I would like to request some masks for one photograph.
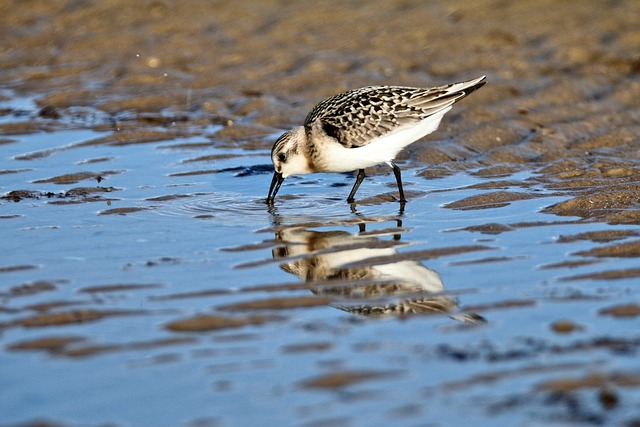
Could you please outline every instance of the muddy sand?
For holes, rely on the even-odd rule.
[[[239,246],[210,258],[229,258],[243,268],[276,265],[270,251],[283,245],[271,235],[233,242],[234,235],[199,248],[202,229],[179,236],[188,241],[188,262],[172,247],[155,257],[155,247],[143,247],[138,242],[157,234],[155,227],[129,246],[110,236],[123,224],[139,226],[109,220],[166,206],[179,212],[170,228],[194,227],[187,219],[233,218],[257,208],[245,202],[206,192],[203,198],[226,206],[228,213],[208,204],[174,208],[170,201],[194,198],[195,189],[175,190],[169,178],[202,175],[203,182],[219,171],[207,166],[221,159],[265,153],[282,130],[301,123],[311,107],[325,97],[356,87],[378,84],[433,86],[487,75],[487,85],[457,105],[444,119],[438,131],[400,153],[400,164],[412,168],[435,199],[435,180],[467,173],[484,180],[467,188],[479,192],[440,205],[454,216],[473,209],[478,215],[473,225],[442,231],[453,239],[466,231],[478,236],[448,246],[437,240],[445,224],[422,240],[436,239],[433,247],[386,256],[384,262],[435,260],[446,255],[496,250],[485,257],[452,261],[445,269],[456,291],[468,285],[466,278],[457,279],[455,267],[530,260],[522,275],[549,274],[529,290],[486,281],[491,297],[467,300],[466,310],[484,314],[516,307],[543,311],[536,319],[558,336],[593,335],[558,345],[529,340],[513,351],[492,350],[482,341],[470,342],[464,351],[448,342],[429,355],[387,323],[380,326],[407,340],[410,360],[453,361],[486,360],[489,373],[441,382],[440,389],[448,392],[521,375],[557,373],[535,386],[566,403],[565,421],[604,424],[616,416],[610,407],[633,406],[633,400],[611,391],[639,387],[637,370],[616,370],[621,359],[637,351],[640,341],[630,333],[618,338],[599,334],[609,318],[636,320],[640,312],[630,290],[597,290],[585,297],[574,283],[628,279],[640,276],[640,269],[622,261],[640,257],[640,242],[635,228],[616,229],[606,224],[640,225],[640,3],[636,0],[603,1],[423,0],[294,2],[285,0],[245,1],[4,1],[0,2],[0,100],[10,106],[0,110],[0,149],[16,147],[19,136],[50,131],[50,145],[17,149],[0,176],[22,177],[39,167],[38,176],[11,186],[1,183],[0,216],[10,234],[38,244],[40,258],[30,259],[18,251],[0,265],[7,284],[0,292],[6,352],[42,350],[58,357],[83,358],[101,354],[188,345],[208,340],[197,333],[264,325],[280,331],[285,318],[269,311],[325,307],[335,296],[316,291],[292,298],[268,297],[254,301],[227,301],[211,314],[209,297],[236,295],[235,283],[212,284],[208,252],[212,246]],[[312,366],[332,367],[332,373],[306,376],[301,389],[332,389],[394,374],[362,368],[348,370],[335,361],[333,328],[353,338],[359,319],[335,323],[307,322],[320,338],[297,342],[294,321],[292,341],[283,341],[284,355],[329,352]],[[540,220],[509,222],[492,217],[491,210],[545,196],[563,201],[539,204],[554,225],[587,227],[560,231],[554,244],[593,243],[577,251],[555,249],[546,233],[534,253],[555,250],[568,255],[534,258],[517,238],[500,240],[502,233],[550,225]],[[144,180],[135,180],[145,169],[128,165],[125,148],[78,160],[53,156],[79,147],[130,147],[162,140],[186,172],[167,161]],[[54,216],[68,205],[95,201],[102,224],[118,224],[93,234]],[[582,376],[564,377],[573,361],[551,364],[561,354],[587,353],[601,359],[600,350],[610,350],[608,373],[586,370]],[[110,329],[33,335],[41,328],[65,328],[118,318],[127,323],[124,343],[109,337]],[[569,305],[574,300],[603,301],[601,306],[568,314],[578,319],[559,318],[551,302],[536,309],[540,296]],[[538,413],[545,403],[531,409],[528,394],[489,405],[490,414],[510,412],[512,407]],[[522,323],[510,330],[511,318],[493,326],[517,343],[521,327],[534,327],[531,312],[514,310]],[[602,416],[595,419],[591,406],[569,398],[567,392],[598,389]],[[74,251],[88,244],[84,257],[99,260],[100,278],[86,279]],[[67,144],[58,142],[59,132],[86,129],[101,134]],[[136,306],[110,294],[158,291]],[[232,368],[254,372],[246,352],[239,363],[209,367],[207,372]],[[149,359],[159,365],[191,357],[167,351]],[[135,319],[158,314],[147,306],[168,304],[163,319],[135,324]],[[567,296],[541,292],[547,280],[566,285]],[[213,382],[217,392],[243,386],[235,378]],[[37,223],[38,199],[51,208],[52,219]],[[271,285],[267,292],[306,289],[303,283]],[[394,201],[388,194],[358,201],[369,206]],[[619,263],[595,272],[580,269],[609,259]],[[533,361],[523,369],[494,364],[517,359]],[[153,197],[144,198],[138,188],[164,184]],[[264,196],[270,179],[268,167],[256,164],[253,172],[264,174]],[[248,261],[244,252],[265,250],[268,259]],[[410,216],[407,230],[398,226],[379,234],[403,233],[419,222]],[[48,258],[63,242],[70,258]],[[12,101],[35,98],[35,113]],[[251,295],[264,289],[240,282],[239,290]],[[55,243],[46,234],[57,227],[67,233]],[[423,402],[399,407],[417,415]],[[183,279],[200,268],[202,282]],[[242,342],[250,333],[216,339]],[[387,341],[369,352],[385,355]],[[156,281],[149,269],[166,269]],[[638,425],[629,409],[626,425]],[[515,267],[499,265],[492,276]],[[25,373],[36,369],[25,356]],[[171,146],[173,139],[198,139]],[[123,271],[137,272],[132,284]],[[306,425],[347,425],[338,421]],[[92,172],[67,170],[86,165]],[[70,283],[81,289],[69,297]],[[29,397],[39,384],[22,391]],[[306,404],[297,415],[313,412]],[[137,156],[156,159],[148,150]],[[194,360],[207,349],[194,349]],[[107,267],[103,258],[119,260]],[[224,267],[216,272],[233,277]],[[358,348],[348,355],[360,359]],[[419,396],[431,399],[431,389]],[[417,190],[407,186],[410,199]]]
[[[433,178],[472,168],[482,176],[502,176],[521,170],[533,170],[537,182],[573,198],[548,208],[548,212],[616,223],[639,223],[640,93],[640,5],[633,0],[584,2],[448,1],[349,2],[331,1],[313,3],[272,1],[222,2],[110,1],[86,2],[3,2],[1,6],[0,84],[18,93],[36,94],[42,119],[17,125],[5,124],[1,130],[6,136],[29,127],[42,130],[57,120],[91,120],[81,106],[107,113],[103,121],[120,122],[122,143],[144,142],[159,137],[145,127],[166,123],[182,128],[208,122],[226,126],[214,136],[221,144],[250,148],[268,148],[273,141],[271,133],[300,123],[311,106],[322,98],[350,88],[373,84],[425,86],[446,83],[487,74],[488,85],[449,113],[440,131],[404,152],[401,157],[425,166],[423,176]],[[470,200],[481,205],[492,200]]]

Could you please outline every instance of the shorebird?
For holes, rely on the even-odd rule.
[[[266,202],[272,204],[284,179],[292,175],[322,172],[345,172],[358,171],[356,180],[347,199],[348,203],[353,203],[356,192],[365,177],[365,168],[384,163],[391,167],[396,179],[401,204],[406,202],[399,168],[393,161],[399,152],[408,145],[436,130],[443,117],[455,103],[486,84],[485,75],[472,80],[429,88],[420,88],[396,86],[370,86],[352,90],[327,98],[316,105],[307,116],[303,125],[288,131],[277,139],[271,151],[274,171]]]

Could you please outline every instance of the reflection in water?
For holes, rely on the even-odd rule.
[[[457,305],[455,297],[446,294],[440,275],[435,271],[414,260],[398,260],[397,248],[406,244],[400,242],[401,234],[407,230],[402,227],[402,219],[394,219],[396,227],[367,231],[366,224],[381,220],[370,219],[352,223],[360,229],[354,235],[344,230],[345,224],[340,224],[340,230],[319,231],[312,228],[326,227],[326,224],[302,224],[276,227],[275,240],[283,245],[273,249],[273,259],[282,259],[281,268],[287,272],[297,276],[309,284],[311,291],[317,295],[328,296],[334,300],[334,306],[345,311],[370,316],[380,316],[448,313],[454,319],[472,323],[485,322],[482,317],[474,313],[455,313]]]

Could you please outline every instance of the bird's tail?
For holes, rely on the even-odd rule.
[[[447,92],[452,95],[457,94],[461,94],[463,95],[456,100],[462,99],[486,84],[486,76],[483,76],[467,81],[455,83],[448,85],[442,88]]]

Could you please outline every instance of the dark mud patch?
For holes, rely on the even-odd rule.
[[[627,242],[609,246],[592,248],[588,250],[575,252],[574,255],[582,256],[605,257],[640,258],[640,239],[635,241]]]
[[[164,285],[156,284],[116,284],[112,285],[91,286],[82,288],[77,292],[84,293],[88,293],[92,294],[99,293],[125,292],[129,291],[142,290],[162,288]]]
[[[31,265],[26,264],[22,265],[18,265],[2,266],[0,268],[0,274],[5,273],[9,273],[23,271],[38,269],[39,267],[36,265]]]
[[[58,350],[54,353],[58,356],[62,356],[75,358],[96,356],[114,352],[145,351],[149,351],[162,348],[183,345],[193,344],[197,342],[196,338],[184,337],[172,337],[174,338],[158,339],[143,341],[138,341],[121,344],[77,345],[66,346]]]
[[[597,243],[605,243],[624,239],[628,237],[635,237],[640,235],[640,231],[631,229],[627,230],[609,230],[585,232],[572,235],[560,235],[557,240],[560,243],[564,243],[585,240]]]
[[[580,260],[578,261],[565,261],[554,263],[547,264],[539,266],[539,268],[544,269],[555,269],[572,268],[576,268],[588,265],[592,265],[601,261],[595,260]]]
[[[34,200],[47,199],[52,199],[49,204],[68,204],[97,201],[102,201],[117,200],[102,197],[102,194],[120,191],[122,189],[111,187],[80,187],[61,192],[45,192],[34,190],[13,190],[0,197],[0,199],[17,203],[23,200],[34,199]]]
[[[44,131],[47,132],[55,131],[55,127],[49,124],[35,121],[37,122],[27,122],[5,123],[0,123],[0,135],[19,135],[30,134]]]
[[[181,263],[181,259],[176,257],[165,256],[154,259],[149,259],[140,263],[128,263],[124,265],[123,270],[131,270],[135,268],[140,266],[148,268],[163,266],[178,265]]]
[[[527,193],[509,192],[505,191],[503,192],[495,192],[467,197],[467,198],[453,202],[444,205],[445,208],[462,210],[485,209],[493,209],[508,206],[511,202],[535,198],[541,196]]]
[[[158,146],[158,149],[181,150],[199,150],[205,148],[213,147],[215,146],[214,142],[206,141],[204,142],[197,142],[179,143],[162,145]],[[216,160],[236,157],[235,155],[229,154],[219,154],[221,155],[202,156],[205,157],[212,157],[206,160]],[[182,162],[199,161],[196,159],[187,159]]]
[[[315,353],[327,351],[334,347],[334,343],[330,342],[313,342],[309,343],[305,343],[286,345],[281,348],[281,352],[286,354],[289,353],[297,354],[298,353],[306,353],[308,352]]]
[[[87,159],[76,162],[77,165],[81,165],[98,163],[114,161],[117,158],[109,156],[105,156],[103,157],[99,157]]]
[[[66,192],[57,192],[59,193],[50,192],[32,191],[22,190],[12,191],[1,197],[4,199],[16,203],[24,200],[31,199],[39,200],[42,199],[49,199],[46,204],[55,205],[70,205],[86,203],[104,202],[108,204],[119,199],[110,197],[103,197],[103,194],[121,190],[110,187],[85,187],[70,190]]]
[[[11,351],[44,351],[56,356],[61,356],[75,358],[95,356],[101,355],[106,353],[132,351],[150,350],[172,346],[191,344],[196,342],[196,338],[184,337],[173,337],[171,338],[113,344],[86,344],[87,338],[76,336],[56,336],[52,337],[46,337],[14,343],[7,346],[7,349]]]
[[[640,277],[640,268],[632,268],[630,269],[623,269],[607,270],[601,271],[594,273],[589,273],[564,277],[563,277],[558,280],[562,281],[570,281],[593,280],[619,280],[631,278]]]
[[[339,389],[360,383],[391,378],[402,375],[402,371],[371,371],[365,370],[361,371],[356,370],[352,371],[348,371],[334,372],[322,375],[302,381],[299,385],[304,388],[321,389]]]
[[[76,336],[54,336],[50,337],[46,337],[30,340],[17,342],[12,344],[7,345],[7,349],[11,351],[32,351],[37,350],[55,353],[70,345],[79,343],[85,341],[86,337]]]
[[[48,292],[53,291],[57,289],[59,284],[68,283],[65,281],[52,281],[42,280],[40,281],[30,282],[8,288],[8,292],[0,292],[0,296],[11,297],[30,296],[44,292]]]
[[[61,308],[76,306],[86,305],[91,303],[91,301],[85,300],[48,300],[50,301],[26,305],[28,306],[23,307],[28,310],[32,310],[38,312],[47,312]]]
[[[558,334],[569,334],[577,332],[581,332],[585,330],[585,326],[568,319],[564,319],[562,320],[554,321],[550,326],[551,330]]]
[[[609,374],[591,374],[583,377],[573,378],[563,378],[540,383],[537,387],[537,390],[557,392],[565,392],[576,391],[582,389],[601,389],[605,390],[614,387],[640,387],[640,375],[632,372],[620,372]]]
[[[221,160],[236,158],[243,157],[250,157],[252,154],[211,154],[209,155],[205,155],[192,158],[185,159],[181,162],[184,163],[207,162],[213,162]],[[167,148],[182,148],[182,144],[177,146],[171,146]],[[271,166],[271,173],[273,169]],[[212,142],[211,145],[215,145]],[[165,148],[164,146],[160,148]]]
[[[103,202],[109,204],[112,202],[117,201],[120,199],[112,198],[106,198],[99,196],[93,196],[91,197],[87,197],[80,200],[79,199],[73,200],[74,199],[66,200],[56,200],[48,202],[48,204],[57,205],[71,205],[85,203],[90,203]]]
[[[213,174],[219,173],[219,170],[211,169],[207,169],[205,170],[197,170],[193,171],[181,172],[169,174],[169,176],[174,177],[178,177],[195,176]]]
[[[101,172],[79,172],[68,174],[61,175],[49,178],[36,180],[32,182],[38,184],[47,183],[51,183],[60,185],[75,184],[81,181],[88,180],[95,180],[99,182],[106,176],[113,175],[121,173],[116,171],[105,171]]]
[[[79,187],[70,189],[61,194],[61,197],[70,197],[83,198],[91,195],[105,193],[111,193],[119,191],[122,191],[122,189],[108,186],[110,187]]]
[[[166,329],[177,332],[204,332],[224,329],[245,327],[251,325],[261,325],[270,322],[284,320],[280,317],[255,315],[244,317],[226,317],[214,315],[199,315],[187,319],[172,321],[165,325]]]
[[[487,224],[470,226],[464,228],[452,230],[448,230],[448,232],[459,231],[463,231],[478,232],[482,234],[497,235],[506,232],[512,231],[514,228],[508,225],[496,223],[491,223]]]
[[[601,315],[617,317],[625,318],[636,317],[640,316],[640,305],[636,304],[627,304],[623,305],[618,305],[606,308],[599,310],[599,314]]]
[[[0,175],[18,174],[19,173],[29,172],[33,170],[34,169],[7,169],[3,170],[0,170]]]
[[[53,313],[43,313],[6,323],[2,326],[20,326],[30,328],[49,327],[98,321],[110,317],[140,315],[146,313],[142,311],[118,310],[105,310],[83,309],[79,310]]]
[[[178,200],[183,199],[191,197],[191,195],[185,194],[167,194],[169,195],[157,196],[145,199],[146,201],[161,202],[167,201]]]
[[[144,211],[151,209],[150,207],[123,207],[119,208],[115,208],[104,210],[99,212],[98,215],[127,215],[133,213]]]

